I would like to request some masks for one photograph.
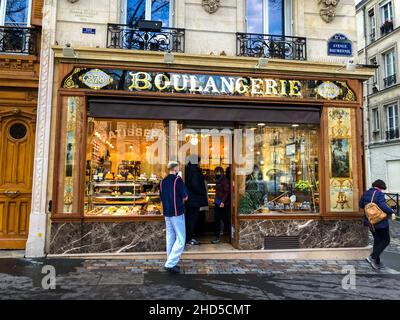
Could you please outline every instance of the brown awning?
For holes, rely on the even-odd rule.
[[[220,102],[204,102],[185,100],[147,99],[122,99],[100,98],[91,98],[89,101],[89,116],[101,118],[149,119],[180,120],[226,121],[281,123],[293,123],[316,124],[320,123],[320,108],[315,106],[271,105],[267,104]]]

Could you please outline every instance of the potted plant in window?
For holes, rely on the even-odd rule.
[[[295,193],[297,202],[299,202],[310,201],[311,199],[311,193],[310,195],[311,187],[311,183],[307,180],[298,180],[295,184]]]
[[[380,29],[381,31],[382,36],[383,35],[385,35],[391,32],[392,30],[393,32],[393,21],[387,20],[381,25]]]

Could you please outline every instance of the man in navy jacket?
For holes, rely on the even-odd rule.
[[[389,244],[390,240],[389,225],[388,216],[380,222],[371,226],[366,216],[364,216],[364,225],[369,226],[374,239],[373,250],[371,255],[367,259],[367,260],[375,270],[381,267],[380,258],[381,254]],[[388,215],[392,215],[394,213],[392,209],[387,205],[385,200],[385,196],[382,190],[386,190],[386,185],[384,181],[380,180],[376,180],[372,185],[372,187],[364,193],[359,202],[360,208],[365,208],[366,205],[372,201],[378,205],[380,209]]]
[[[178,175],[179,169],[179,163],[171,161],[168,165],[169,175],[162,180],[160,184],[160,196],[162,203],[164,216],[166,224],[166,242],[167,260],[165,264],[165,269],[173,273],[179,273],[180,271],[177,265],[182,254],[186,243],[185,216],[185,208],[184,203],[189,196],[182,178]]]

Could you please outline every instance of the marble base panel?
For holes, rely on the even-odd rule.
[[[368,229],[364,227],[361,221],[355,220],[257,220],[241,220],[239,228],[239,249],[251,250],[264,249],[264,236],[298,236],[300,248],[334,248],[357,247],[363,247],[368,245]]]
[[[144,252],[161,251],[165,251],[165,221],[142,221],[140,222],[94,222],[72,223],[52,223],[50,239],[50,254],[96,253]]]

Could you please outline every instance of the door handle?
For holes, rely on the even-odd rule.
[[[4,191],[3,193],[9,197],[12,198],[14,198],[18,196],[20,192],[21,191],[17,190],[15,191]]]

